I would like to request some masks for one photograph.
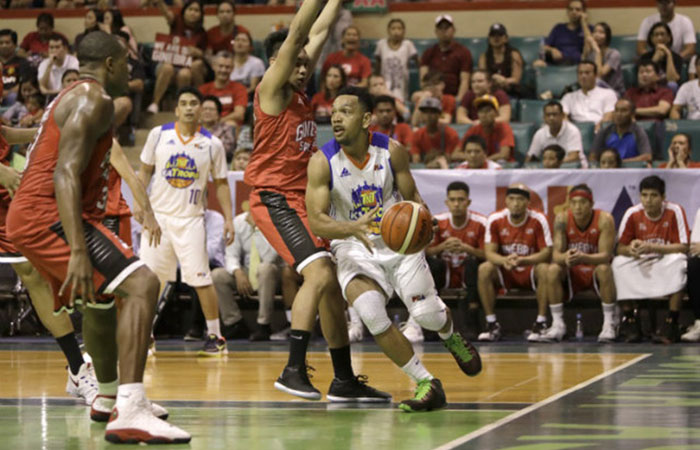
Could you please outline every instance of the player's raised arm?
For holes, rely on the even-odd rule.
[[[340,10],[343,2],[342,0],[329,0],[316,20],[310,30],[309,35],[309,40],[305,47],[304,47],[309,58],[309,67],[312,68],[316,67],[318,59],[320,56],[325,43],[330,33],[330,29],[335,21]],[[307,75],[307,79],[312,74],[310,70]]]

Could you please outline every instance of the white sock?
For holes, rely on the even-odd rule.
[[[287,309],[286,311],[285,309],[285,314],[287,321],[287,322],[291,324],[292,318],[292,313],[291,309]]]
[[[495,314],[488,314],[490,315],[486,315],[486,321],[489,323],[494,323],[497,321],[496,316]]]
[[[118,389],[116,407],[124,406],[128,403],[132,403],[142,398],[145,398],[145,389],[143,383],[131,383],[119,385]]]
[[[608,304],[606,303],[602,303],[602,306],[604,318],[604,324],[612,324],[614,321],[615,304],[613,303]]]
[[[207,330],[207,334],[214,334],[218,337],[221,337],[220,324],[219,318],[218,318],[210,320],[206,320]]]
[[[434,378],[427,370],[423,365],[415,353],[408,363],[401,368],[413,381],[417,383],[422,380],[427,379],[431,380]]]
[[[700,327],[700,319],[696,319],[694,325],[694,327]]]
[[[108,383],[103,383],[98,381],[98,391],[99,395],[110,396],[116,396],[118,391],[119,383],[118,379]]]
[[[450,319],[450,326],[447,332],[444,333],[438,332],[438,334],[441,340],[445,341],[446,340],[453,334],[454,330],[454,324]]]
[[[558,325],[563,324],[563,303],[558,304],[549,305],[550,311],[552,315],[553,321],[552,325],[556,324]],[[538,321],[540,321],[540,317],[545,317],[543,316],[538,316]],[[546,321],[546,319],[542,321]]]
[[[360,324],[361,320],[358,313],[357,312],[352,306],[348,307],[348,311],[350,319],[351,324]]]

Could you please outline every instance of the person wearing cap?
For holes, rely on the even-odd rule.
[[[375,123],[369,127],[371,132],[377,132],[385,134],[397,141],[407,149],[411,147],[413,138],[413,132],[410,126],[405,123],[397,123],[396,119],[397,115],[396,100],[392,95],[381,95],[374,97],[374,111]]]
[[[481,136],[487,143],[487,151],[488,159],[496,161],[502,160],[509,161],[514,161],[512,153],[515,143],[513,132],[511,127],[508,123],[502,122],[496,122],[497,112],[499,108],[498,100],[494,96],[486,94],[475,99],[474,103],[477,109],[479,123],[471,127],[465,134],[463,144],[468,136],[477,135]],[[465,155],[461,154],[456,154],[455,158],[460,157],[465,160]]]
[[[577,78],[580,89],[568,93],[564,95],[561,101],[564,111],[568,119],[577,122],[592,122],[596,123],[595,130],[598,131],[602,123],[611,121],[617,99],[617,95],[612,89],[600,87],[596,85],[597,67],[595,63],[588,61],[582,61],[578,64],[577,71]]]
[[[648,137],[643,128],[634,121],[635,111],[635,106],[629,99],[621,99],[616,102],[613,117],[613,123],[603,128],[595,135],[593,143],[590,150],[590,156],[592,160],[598,160],[601,149],[612,148],[616,149],[624,162],[651,162],[652,158],[652,152]]]
[[[427,168],[438,168],[447,169],[451,155],[457,151],[459,144],[459,135],[455,130],[447,125],[439,124],[439,119],[442,109],[441,101],[433,97],[426,97],[420,103],[419,108],[426,118],[427,123],[426,126],[419,129],[413,134],[413,140],[410,151],[413,163],[425,163]]]
[[[645,18],[640,25],[637,37],[637,54],[640,56],[647,52],[647,40],[649,32],[653,25],[659,22],[667,24],[671,30],[673,41],[671,48],[672,51],[679,54],[685,61],[695,54],[696,40],[695,28],[691,19],[687,16],[675,13],[676,0],[657,0],[657,8],[659,12]]]
[[[565,119],[565,115],[561,103],[553,100],[544,105],[543,109],[544,123],[540,129],[534,135],[526,156],[525,163],[540,160],[545,148],[553,144],[557,144],[565,150],[566,154],[562,163],[568,163],[579,162],[582,168],[588,168],[588,162],[583,151],[582,137],[579,129],[572,123]]]
[[[491,75],[486,70],[478,69],[472,73],[470,81],[471,85],[471,90],[466,93],[462,99],[460,105],[457,110],[457,123],[467,123],[478,124],[478,112],[474,102],[476,98],[489,94],[494,96],[499,104],[498,114],[496,120],[498,122],[509,122],[511,118],[511,109],[510,100],[506,92],[498,88],[494,89]]]
[[[568,22],[555,25],[544,42],[544,60],[538,60],[532,65],[539,66],[546,66],[547,64],[562,65],[573,65],[580,61],[584,43],[585,33],[584,28],[591,29],[587,22],[585,1],[581,0],[569,0],[567,4],[567,12]]]
[[[488,46],[486,52],[479,56],[478,65],[479,68],[491,74],[492,82],[495,88],[500,89],[513,96],[521,96],[520,85],[523,73],[525,63],[519,50],[510,45],[506,28],[501,23],[495,23],[489,28],[488,39]]]
[[[449,94],[461,99],[469,88],[469,79],[472,68],[472,56],[470,51],[464,46],[454,40],[455,29],[452,17],[447,14],[438,16],[435,20],[435,32],[439,42],[425,51],[421,57],[419,73],[421,78],[431,69],[441,71],[445,78],[445,93]]]
[[[442,108],[442,113],[440,117],[440,123],[447,125],[451,123],[455,114],[456,104],[456,98],[452,95],[444,93],[445,86],[444,77],[442,73],[438,71],[430,70],[423,76],[422,80],[423,86],[422,90],[414,92],[411,98],[414,105],[420,105],[423,99],[427,97],[433,97],[441,100]],[[421,113],[419,108],[415,108],[411,118],[411,122],[414,128],[419,127],[425,124],[425,119]]]
[[[372,72],[371,61],[359,51],[360,43],[360,30],[353,25],[348,27],[343,31],[342,44],[342,50],[331,54],[327,57],[323,64],[322,71],[322,78],[330,67],[334,65],[339,65],[345,69],[347,77],[347,82],[348,86],[368,87],[368,79]]]

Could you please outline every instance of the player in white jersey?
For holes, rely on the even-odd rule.
[[[221,141],[199,125],[201,94],[194,88],[183,88],[177,94],[176,121],[152,129],[141,154],[141,168],[139,173],[145,187],[153,180],[150,196],[151,204],[162,230],[161,243],[157,246],[142,245],[139,256],[159,277],[162,289],[166,282],[175,280],[178,260],[180,264],[183,281],[196,290],[207,324],[207,339],[200,356],[218,356],[226,353],[226,343],[221,334],[219,321],[218,300],[212,281],[206,248],[206,237],[204,221],[204,205],[208,178],[211,173],[216,189],[216,196],[223,210],[226,243],[231,245],[234,235],[232,209],[224,149]]]
[[[437,331],[447,348],[467,375],[474,376],[481,371],[481,360],[475,348],[455,332],[449,310],[438,296],[424,254],[402,255],[389,250],[381,239],[379,224],[385,209],[402,198],[422,203],[409,169],[408,153],[401,145],[381,133],[369,133],[372,111],[372,99],[366,90],[354,87],[342,89],[334,101],[331,122],[335,139],[326,144],[321,151],[312,156],[309,166],[306,199],[311,229],[318,236],[331,239],[331,248],[338,261],[338,276],[344,297],[354,308],[386,355],[418,384],[415,397],[401,402],[400,408],[407,412],[432,410],[443,407],[446,402],[441,383],[428,372],[415,354],[410,343],[392,323],[386,312],[386,302],[395,290],[417,322],[426,329]]]

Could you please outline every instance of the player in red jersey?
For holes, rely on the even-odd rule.
[[[642,179],[639,188],[641,203],[628,209],[623,217],[619,230],[619,244],[612,265],[618,299],[621,303],[624,313],[620,332],[629,343],[641,340],[640,325],[633,306],[629,300],[664,297],[670,296],[668,317],[654,336],[654,341],[669,344],[680,340],[678,319],[681,303],[687,280],[686,269],[689,244],[689,230],[685,213],[682,206],[665,200],[665,182],[657,176],[650,176]]]
[[[302,275],[304,280],[293,302],[289,361],[274,387],[291,394],[313,400],[321,399],[321,394],[309,381],[306,362],[306,352],[316,316],[320,315],[322,329],[329,346],[335,374],[328,393],[335,399],[343,401],[385,401],[388,395],[375,390],[355,376],[352,369],[344,303],[337,280],[335,268],[322,240],[313,235],[309,227],[305,202],[308,163],[316,148],[316,127],[309,101],[303,91],[328,35],[328,30],[340,10],[342,0],[329,0],[320,15],[317,15],[323,0],[305,0],[291,23],[289,31],[273,33],[264,41],[270,66],[256,89],[254,101],[255,122],[254,149],[243,180],[254,189],[250,197],[250,211],[257,226],[282,258]]]
[[[127,50],[115,37],[98,30],[85,36],[78,49],[81,79],[61,92],[47,109],[37,136],[30,148],[27,167],[9,210],[7,221],[8,236],[18,249],[50,284],[55,294],[55,311],[72,308],[78,299],[82,299],[84,320],[83,330],[87,349],[93,358],[100,394],[97,398],[118,395],[104,437],[111,442],[190,442],[189,434],[155,417],[145,394],[143,380],[147,349],[158,292],[158,281],[155,275],[134,256],[131,250],[102,224],[108,187],[109,153],[112,143],[113,99],[126,90],[128,77]],[[113,300],[104,295],[114,293],[124,300],[118,324]],[[115,362],[118,353],[119,371]]]
[[[614,318],[616,291],[610,263],[613,255],[615,240],[615,227],[613,218],[609,213],[593,208],[594,203],[591,189],[585,183],[573,187],[569,193],[569,210],[556,215],[554,226],[554,242],[552,262],[549,266],[547,276],[548,296],[550,311],[553,319],[551,327],[540,336],[540,341],[551,342],[560,342],[566,333],[566,326],[563,320],[563,299],[571,299],[575,293],[588,289],[594,289],[601,299],[604,318],[602,329],[598,337],[598,342],[613,342],[616,337],[616,328]],[[568,296],[564,291],[566,285]]]
[[[478,280],[479,296],[485,311],[488,329],[479,335],[479,340],[490,341],[500,340],[501,330],[495,314],[496,287],[497,283],[505,290],[516,288],[535,291],[538,305],[538,315],[530,334],[540,334],[546,327],[547,296],[546,275],[552,252],[552,241],[548,222],[545,216],[541,213],[529,208],[530,194],[529,188],[522,184],[515,184],[508,187],[505,200],[506,208],[491,214],[488,219],[485,237],[485,254],[487,261],[479,265]]]

